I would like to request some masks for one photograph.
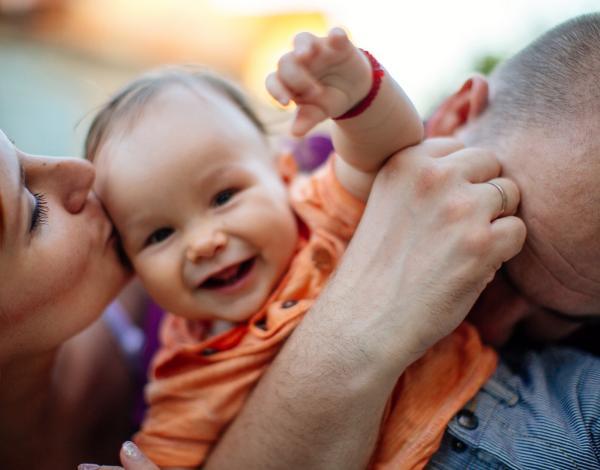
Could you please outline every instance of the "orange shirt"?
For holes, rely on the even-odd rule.
[[[146,393],[149,409],[141,430],[134,439],[143,451],[160,466],[187,467],[193,468],[201,465],[220,434],[242,408],[248,395],[287,338],[318,296],[343,253],[362,215],[364,204],[345,191],[335,177],[332,162],[311,176],[294,178],[290,188],[292,205],[299,219],[299,245],[287,273],[263,307],[249,321],[219,335],[204,340],[202,323],[191,325],[188,320],[169,314],[162,324],[161,337],[162,346],[154,359]],[[378,446],[373,459],[373,468],[422,468],[439,446],[446,425],[456,412],[479,390],[495,369],[496,357],[492,350],[482,345],[476,330],[464,322],[458,329],[431,349],[418,361],[408,368],[399,380],[387,409]],[[291,179],[293,161],[288,157],[283,162]]]

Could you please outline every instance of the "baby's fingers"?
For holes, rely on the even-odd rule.
[[[292,97],[286,88],[281,82],[278,77],[276,73],[272,73],[267,76],[265,83],[266,88],[273,98],[278,101],[281,105],[285,106],[288,105]]]
[[[328,34],[327,39],[328,46],[337,51],[342,51],[349,47],[353,46],[352,45],[345,31],[338,27],[334,27],[336,28],[332,28]]]
[[[325,112],[316,106],[312,105],[303,105],[298,107],[295,119],[292,125],[291,134],[297,137],[302,137],[317,124],[327,118]]]
[[[277,76],[280,82],[291,94],[292,99],[299,103],[313,98],[322,92],[322,87],[308,71],[304,66],[299,63],[293,53],[286,53],[280,60],[278,64]]]
[[[303,32],[296,35],[293,40],[294,48],[294,54],[298,59],[302,61],[310,58],[317,52],[319,45],[319,38],[312,34],[307,32]]]

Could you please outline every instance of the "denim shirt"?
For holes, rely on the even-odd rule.
[[[573,349],[563,348],[549,348],[542,351],[504,355],[495,373],[478,394],[450,422],[440,447],[426,467],[432,469],[591,469],[600,468],[600,358]]]

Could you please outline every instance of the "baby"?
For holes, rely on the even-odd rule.
[[[126,256],[150,294],[169,314],[161,330],[162,348],[156,356],[146,394],[150,409],[135,442],[161,467],[196,468],[243,405],[245,399],[287,337],[316,299],[336,266],[358,222],[375,175],[388,156],[423,139],[423,128],[418,115],[404,93],[371,55],[354,47],[342,30],[334,29],[323,39],[304,32],[296,37],[294,49],[280,59],[278,70],[267,79],[268,90],[283,105],[292,100],[299,106],[291,131],[300,137],[324,119],[333,118],[333,140],[336,152],[328,164],[309,177],[298,177],[289,155],[276,159],[261,122],[238,90],[223,79],[191,69],[167,69],[142,76],[114,97],[94,119],[86,144],[86,154],[98,167],[96,188],[118,230]],[[423,466],[439,443],[446,424],[487,379],[496,365],[493,353],[481,345],[473,328],[464,325],[410,368],[398,384],[385,421],[374,462],[393,468]],[[216,320],[226,321],[229,326],[219,334],[215,329]]]

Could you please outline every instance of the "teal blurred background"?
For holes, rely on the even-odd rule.
[[[109,93],[136,72],[110,63],[102,63],[68,49],[50,45],[20,35],[6,34],[0,36],[0,128],[21,148],[29,153],[53,155],[81,155],[83,142],[89,119],[86,119],[100,103],[108,97]]]

